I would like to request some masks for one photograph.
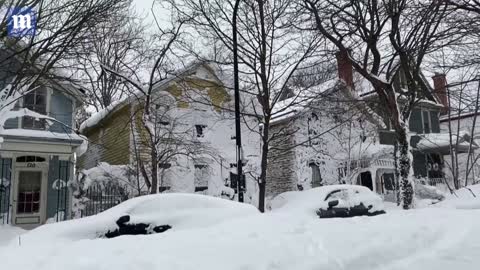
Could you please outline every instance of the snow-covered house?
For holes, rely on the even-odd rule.
[[[9,223],[27,228],[35,227],[50,220],[57,221],[67,219],[70,205],[67,183],[72,175],[74,167],[74,153],[84,141],[74,131],[74,120],[76,108],[81,107],[83,93],[74,87],[49,79],[39,79],[24,95],[17,92],[9,97],[5,98],[15,74],[14,70],[20,64],[14,57],[4,61],[0,59],[2,80],[0,84],[2,95],[2,108],[0,112],[0,142],[0,224]]]
[[[223,83],[212,66],[203,62],[197,62],[178,72],[154,87],[151,110],[153,117],[151,125],[159,137],[157,149],[160,153],[173,154],[158,164],[159,185],[158,192],[197,192],[217,196],[233,190],[225,187],[232,173],[236,171],[235,129],[232,90]],[[139,167],[140,162],[149,163],[151,150],[145,128],[142,124],[144,95],[137,93],[92,116],[81,125],[81,131],[90,141],[88,150],[82,157],[80,164],[81,169],[89,169],[97,166],[102,162],[112,165],[121,165],[130,166],[136,173],[133,182],[140,194],[150,187],[141,182],[143,173]],[[254,192],[246,195],[246,200],[256,200],[254,178],[258,175],[260,139],[258,131],[259,123],[256,118],[244,116],[242,125],[243,155],[247,173],[248,190]]]
[[[351,64],[347,58],[339,54],[337,58],[338,78],[324,82],[314,87],[315,96],[292,108],[292,99],[298,99],[297,95],[279,103],[275,109],[276,113],[273,120],[273,134],[282,134],[286,136],[277,135],[272,142],[272,149],[269,156],[270,164],[268,171],[267,194],[272,196],[285,191],[308,188],[326,184],[349,183],[364,185],[381,194],[395,194],[393,149],[394,134],[390,129],[388,119],[376,105],[377,96],[368,83],[353,71]],[[425,98],[418,101],[411,115],[409,125],[410,130],[414,173],[417,178],[421,178],[428,184],[444,183],[443,164],[443,156],[446,150],[444,146],[428,143],[432,141],[439,141],[440,133],[439,117],[448,103],[446,99],[446,81],[443,75],[434,75],[432,88],[426,80],[431,92],[424,93]],[[397,69],[395,77],[395,87],[399,87],[406,82],[401,69]]]
[[[463,150],[455,155],[448,155],[444,157],[447,163],[445,170],[445,173],[453,179],[454,167],[458,169],[456,173],[463,186],[468,172],[468,184],[479,180],[480,167],[479,154],[476,150],[479,148],[480,130],[478,127],[478,120],[480,117],[480,113],[474,111],[457,113],[453,112],[450,115],[446,114],[440,117],[440,129],[445,135],[443,144],[450,144],[450,139],[453,145],[457,145],[457,148]],[[453,165],[458,162],[458,166]]]

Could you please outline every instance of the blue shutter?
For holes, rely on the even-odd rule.
[[[49,130],[53,132],[66,133],[72,133],[71,126],[72,128],[73,104],[72,100],[66,96],[61,92],[57,90],[53,90],[51,97],[50,104],[50,116],[60,121],[63,125],[59,123],[55,123],[51,126]],[[67,127],[63,126],[66,125]]]
[[[11,170],[12,160],[9,158],[0,158],[0,216],[0,224],[5,224],[9,223],[10,213],[10,209],[11,183]]]
[[[69,177],[70,167],[70,162],[68,161],[59,160],[58,156],[53,156],[50,160],[48,176],[47,199],[47,218],[53,218],[56,216],[56,222],[60,221],[65,220],[68,215],[68,190],[67,185]],[[63,211],[64,215],[55,215],[58,213],[62,213]]]

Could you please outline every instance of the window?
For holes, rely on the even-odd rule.
[[[45,158],[36,156],[21,156],[16,158],[16,162],[22,163],[39,162],[45,162]]]
[[[26,94],[23,99],[23,107],[35,112],[46,115],[47,111],[47,93],[46,89],[41,87],[37,89]],[[46,123],[45,119],[36,119],[32,117],[24,116],[22,122],[22,127],[25,129],[34,129],[41,130],[45,129]]]
[[[385,173],[383,174],[382,175],[382,179],[384,187],[384,189],[388,191],[392,191],[396,190],[395,187],[395,177],[394,173]]]
[[[208,165],[198,164],[199,165],[194,165],[195,170],[194,173],[194,178],[195,190],[196,192],[201,191],[207,190],[208,188],[208,182],[210,175],[209,169]]]
[[[431,178],[443,178],[443,174],[442,169],[443,165],[442,158],[441,156],[437,154],[432,153],[426,155],[427,161],[427,169],[428,177]]]
[[[171,165],[170,163],[160,163],[159,166],[159,168],[164,169],[168,169],[172,166]]]
[[[204,129],[207,127],[204,125],[195,125],[196,133],[196,137],[204,137]]]
[[[429,111],[422,111],[422,116],[423,128],[423,132],[426,133],[430,133],[431,131],[431,122],[430,115]]]
[[[17,206],[17,214],[38,213],[40,210],[40,203],[41,187],[42,173],[38,171],[20,171],[19,176]]]
[[[312,182],[312,187],[317,187],[322,186],[322,180],[320,171],[319,166],[315,163],[310,163],[309,166],[312,170],[312,179],[311,184]]]

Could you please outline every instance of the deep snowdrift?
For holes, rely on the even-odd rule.
[[[227,220],[259,214],[258,210],[251,205],[203,195],[193,194],[177,194],[159,194],[142,196],[128,200],[108,210],[94,216],[45,225],[37,228],[21,236],[21,241],[23,245],[33,245],[50,241],[68,241],[88,239],[94,239],[102,236],[109,231],[112,231],[118,228],[116,221],[121,217],[125,215],[130,215],[130,224],[143,223],[155,225],[169,225],[172,227],[171,231],[175,231],[187,229],[200,228],[216,224]]]
[[[476,270],[480,264],[480,238],[477,231],[480,226],[480,210],[461,210],[436,206],[408,211],[389,209],[387,214],[371,217],[320,219],[294,208],[290,211],[284,207],[265,214],[251,214],[250,207],[244,208],[246,214],[233,219],[213,224],[210,216],[197,216],[184,224],[184,229],[153,235],[125,236],[112,239],[94,239],[74,240],[71,234],[67,241],[58,241],[59,228],[66,230],[74,222],[66,222],[36,230],[43,233],[44,238],[26,244],[23,240],[28,234],[22,236],[22,246],[18,246],[18,241],[12,241],[9,246],[0,246],[1,269],[12,270],[108,270],[150,270],[157,269],[180,270],[274,270],[302,270],[339,269],[346,270],[397,269],[422,270],[426,269],[445,270],[457,269]],[[217,208],[217,203],[206,200],[198,203],[199,212],[207,209],[211,212],[222,212],[234,202],[224,201],[225,205]],[[143,210],[136,213],[139,219],[158,206],[142,198],[137,203]],[[192,215],[190,198],[184,197],[173,206],[186,209],[185,215]],[[115,215],[131,210],[133,204],[115,208],[110,213]],[[80,229],[73,225],[70,234]],[[161,209],[171,209],[167,202]],[[197,226],[204,222],[210,226]],[[163,223],[167,219],[157,219]]]

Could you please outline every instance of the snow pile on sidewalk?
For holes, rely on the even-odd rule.
[[[233,201],[202,195],[192,194],[155,194],[138,197],[128,200],[112,208],[94,216],[41,226],[27,233],[22,236],[22,244],[26,245],[42,243],[50,241],[65,242],[88,239],[95,239],[101,237],[109,231],[112,231],[118,228],[116,222],[121,216],[130,215],[130,224],[147,223],[155,226],[164,225],[168,225],[172,226],[171,231],[178,231],[188,229],[201,228],[213,225],[227,220],[259,214],[258,210],[251,205],[238,203]]]

